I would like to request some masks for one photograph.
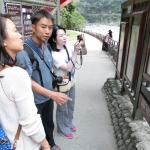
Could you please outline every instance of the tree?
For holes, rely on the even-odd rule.
[[[71,25],[70,23],[71,27],[72,28],[76,28],[81,29],[85,27],[85,20],[83,16],[77,11],[75,11],[73,12],[70,22],[71,20]]]
[[[60,15],[61,25],[66,28],[78,28],[80,29],[85,27],[85,20],[83,16],[82,17],[81,13],[78,12],[76,8],[76,4],[73,2],[72,2],[66,6],[62,9],[61,10]]]

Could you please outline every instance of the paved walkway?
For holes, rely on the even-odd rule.
[[[115,69],[113,64],[106,53],[101,50],[102,44],[99,40],[89,35],[85,34],[86,44],[89,53],[85,56],[83,56],[83,65],[81,69],[76,71],[77,82],[76,83],[76,104],[74,116],[74,123],[77,127],[77,131],[73,133],[74,137],[73,139],[66,139],[57,133],[55,127],[54,135],[56,143],[64,150],[118,150],[114,133],[113,127],[111,123],[110,115],[108,110],[107,105],[102,92],[101,89],[104,83],[108,77],[114,77],[115,73]],[[54,118],[55,121],[55,115]]]

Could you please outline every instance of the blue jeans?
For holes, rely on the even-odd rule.
[[[73,127],[73,116],[75,104],[75,86],[73,87],[67,92],[65,94],[72,99],[72,101],[68,101],[64,104],[60,106],[60,105],[57,104],[56,116],[57,126],[57,132],[59,133],[66,134],[70,133],[70,128]]]

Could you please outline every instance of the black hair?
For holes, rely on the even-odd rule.
[[[113,31],[109,30],[108,33],[112,39],[112,32]]]
[[[54,22],[54,19],[51,13],[47,11],[42,9],[42,10],[35,11],[32,15],[31,18],[31,22],[32,24],[36,24],[41,18],[45,17],[49,19],[53,22]]]
[[[64,28],[60,25],[53,25],[53,29],[52,34],[48,41],[48,42],[50,45],[52,49],[52,51],[56,51],[59,52],[59,49],[57,49],[56,44],[53,40],[56,40],[57,35],[57,31],[60,29],[64,30],[66,34],[66,32],[65,28]]]
[[[0,14],[0,66],[5,67],[5,65],[14,66],[16,62],[16,61],[12,59],[12,58],[7,52],[4,45],[3,40],[7,39],[6,24],[6,19],[10,19],[11,16],[7,14]]]

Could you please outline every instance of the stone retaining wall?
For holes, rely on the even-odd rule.
[[[121,84],[119,80],[116,80],[112,78],[107,79],[107,80],[102,88],[105,98],[107,102],[111,117],[113,126],[114,126],[115,133],[119,150],[150,150],[150,128],[145,119],[143,120],[133,120],[132,115],[133,110],[133,106],[128,96],[127,95],[121,96],[120,93],[122,85]]]

